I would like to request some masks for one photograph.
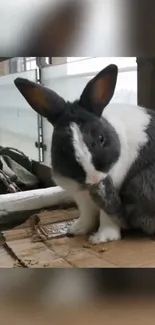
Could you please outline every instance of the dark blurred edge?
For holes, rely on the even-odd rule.
[[[146,269],[142,268],[132,269],[88,269],[51,269],[21,269],[10,269],[6,271],[1,269],[0,272],[0,299],[2,294],[5,294],[5,285],[7,294],[8,296],[11,287],[10,295],[18,299],[20,298],[24,302],[27,296],[30,303],[35,299],[39,299],[39,295],[43,295],[46,294],[46,287],[52,291],[55,281],[58,281],[58,276],[60,275],[62,280],[63,273],[66,281],[66,272],[68,275],[68,279],[67,286],[69,286],[69,279],[72,273],[76,274],[77,280],[83,273],[88,277],[91,286],[93,285],[95,289],[94,292],[94,299],[100,298],[99,299],[105,298],[109,299],[126,297],[149,298],[155,298],[155,269]],[[1,276],[3,280],[3,291],[1,291]],[[64,293],[67,288],[63,286],[62,291],[62,296]],[[79,286],[80,288],[80,283],[78,280]],[[72,285],[73,287],[73,283],[71,280]],[[16,284],[14,288],[14,283]],[[10,281],[12,277],[12,281]]]
[[[8,60],[14,57],[0,57],[0,62],[3,62]]]

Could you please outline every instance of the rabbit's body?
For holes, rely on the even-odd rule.
[[[124,209],[127,202],[127,209],[128,207],[128,202],[130,194],[129,191],[129,187],[125,185],[125,181],[128,174],[139,173],[139,162],[144,160],[143,169],[147,163],[147,157],[142,159],[141,154],[145,147],[148,148],[147,144],[149,140],[148,130],[150,126],[152,129],[152,123],[155,123],[155,113],[135,105],[115,104],[110,104],[104,109],[101,119],[104,118],[113,126],[118,136],[121,146],[119,157],[112,167],[108,172],[112,179],[115,188],[119,190],[124,200]],[[81,216],[73,225],[70,230],[70,233],[76,235],[81,235],[92,231],[95,227],[97,216],[100,212],[100,227],[98,232],[93,236],[91,236],[91,241],[94,243],[117,239],[120,239],[120,220],[119,216],[108,217],[103,210],[99,211],[98,207],[93,202],[87,190],[81,188],[77,182],[56,173],[55,178],[56,183],[64,188],[72,195],[78,206]],[[98,181],[104,177],[104,175],[93,170],[92,173],[96,172],[96,178]],[[134,193],[130,185],[131,197]],[[152,140],[155,145],[155,132]],[[124,190],[128,193],[126,198]],[[154,157],[154,163],[155,161],[155,155]],[[131,219],[128,216],[127,219]]]
[[[62,98],[52,91],[24,79],[16,79],[15,84],[31,106],[40,114],[47,118],[52,123],[54,127],[51,152],[52,156],[52,164],[56,183],[68,191],[76,201],[80,212],[80,216],[71,227],[68,234],[76,235],[80,235],[92,232],[95,228],[97,222],[100,221],[100,225],[97,232],[90,237],[91,243],[99,243],[113,240],[117,240],[121,238],[121,229],[124,225],[141,228],[147,233],[151,234],[155,232],[155,184],[154,180],[155,176],[155,112],[134,105],[116,104],[108,104],[114,92],[117,76],[117,67],[112,64],[99,73],[96,77],[89,82],[85,88],[81,96],[79,101],[72,103],[65,102]],[[100,210],[99,205],[93,200],[89,190],[86,185],[95,184],[109,176],[111,177],[114,189],[117,191],[120,198],[122,215],[108,215],[104,209]],[[122,223],[123,218],[125,222]]]

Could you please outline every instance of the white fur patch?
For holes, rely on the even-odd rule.
[[[115,187],[119,188],[124,180],[130,168],[135,161],[139,154],[139,152],[142,146],[146,145],[148,138],[147,134],[145,132],[149,124],[150,120],[150,116],[144,108],[135,105],[125,104],[109,104],[105,109],[102,116],[107,119],[109,123],[113,126],[119,137],[121,145],[121,153],[119,158],[115,165],[112,168],[109,173],[113,180]]]
[[[121,239],[121,235],[119,222],[114,218],[107,215],[104,211],[100,210],[100,225],[98,231],[88,239],[93,244],[99,244],[111,241],[116,241]]]
[[[69,233],[76,235],[84,235],[89,233],[94,230],[98,220],[99,214],[99,209],[96,205],[92,200],[88,192],[89,191],[82,191],[75,194],[74,198],[79,208],[80,214],[80,215],[79,219],[74,222],[71,226],[69,230]]]
[[[71,125],[70,127],[72,131],[73,139],[73,145],[77,162],[81,165],[86,174],[86,183],[89,184],[93,184],[98,182],[102,179],[105,178],[106,174],[103,173],[96,170],[92,162],[92,157],[90,152],[83,139],[83,137],[78,125],[75,123],[71,123]]]

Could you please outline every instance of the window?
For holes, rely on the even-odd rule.
[[[91,58],[92,57],[67,57],[67,61],[68,63],[71,62],[79,61],[84,60]]]
[[[67,69],[68,75],[85,73],[89,74],[90,72],[91,74],[99,71],[105,67],[106,66],[112,63],[118,65],[119,69],[130,69],[136,70],[136,66],[137,66],[135,57],[82,57],[76,58],[67,58],[68,66],[67,64]]]
[[[84,77],[89,79],[94,76],[101,70],[108,65],[112,63],[117,65],[119,69],[118,77],[117,82],[115,93],[112,100],[114,102],[119,102],[137,104],[137,68],[136,57],[82,57],[72,58],[68,57],[67,60],[67,74],[70,78],[75,76],[79,77],[79,82],[81,82]]]
[[[10,74],[14,73],[27,71],[32,69],[36,69],[37,67],[36,61],[36,57],[16,57],[9,60],[9,62]]]
[[[37,67],[36,61],[36,57],[24,57],[23,60],[23,67],[27,72],[27,70],[36,69]]]

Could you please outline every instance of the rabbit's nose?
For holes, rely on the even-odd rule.
[[[99,182],[105,178],[106,178],[107,174],[100,172],[95,172],[97,173],[93,173],[91,176],[90,174],[89,181],[90,186],[91,185],[99,183]]]

